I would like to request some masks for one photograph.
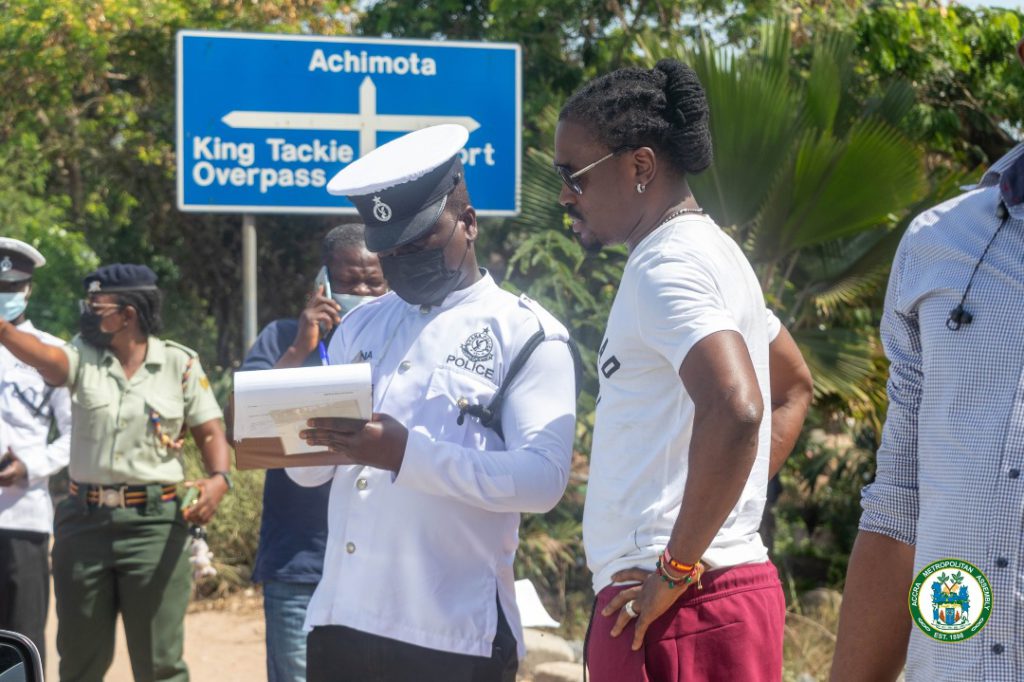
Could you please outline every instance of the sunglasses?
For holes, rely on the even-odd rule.
[[[99,314],[103,314],[108,310],[119,310],[123,308],[123,305],[116,303],[102,303],[86,299],[79,299],[79,309],[81,313],[90,312]]]
[[[554,164],[554,168],[567,188],[577,195],[582,195],[583,191],[578,179],[596,167],[603,162],[624,151],[635,149],[637,147],[626,145],[616,149],[594,162],[575,172],[565,165]]]

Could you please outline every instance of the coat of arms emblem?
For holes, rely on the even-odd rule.
[[[379,196],[373,196],[373,213],[375,218],[380,222],[388,222],[392,217],[392,210],[390,206],[382,201]]]
[[[941,630],[949,629],[960,630],[964,624],[969,623],[970,600],[967,586],[963,584],[964,577],[961,571],[950,574],[943,572],[931,583],[932,595],[932,625]]]
[[[491,359],[493,356],[494,343],[488,327],[484,327],[482,331],[471,334],[460,347],[464,355],[470,360],[476,362],[482,362]]]

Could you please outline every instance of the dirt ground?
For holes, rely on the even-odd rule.
[[[193,604],[186,617],[184,658],[189,667],[192,682],[262,682],[266,680],[263,614],[260,597],[250,590],[249,593],[200,605]],[[134,682],[122,628],[119,621],[114,659],[104,682]],[[58,682],[58,659],[56,653],[56,619],[51,596],[51,606],[47,626],[47,660],[46,681]]]

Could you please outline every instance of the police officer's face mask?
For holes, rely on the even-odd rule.
[[[20,317],[26,308],[27,303],[26,291],[19,291],[17,292],[8,292],[0,293],[0,317],[7,321],[12,321]]]
[[[391,290],[404,300],[412,304],[434,306],[440,305],[449,294],[457,289],[466,276],[461,269],[469,250],[469,242],[457,269],[449,270],[445,262],[445,251],[461,221],[457,219],[450,235],[444,246],[431,249],[423,249],[410,253],[385,256],[380,258],[382,272]]]

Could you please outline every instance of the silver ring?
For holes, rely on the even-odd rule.
[[[623,609],[630,618],[637,618],[639,614],[634,608],[634,604],[635,600],[630,600],[624,605]]]

